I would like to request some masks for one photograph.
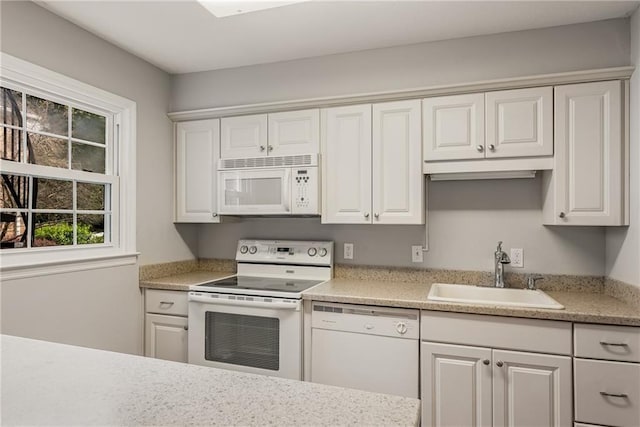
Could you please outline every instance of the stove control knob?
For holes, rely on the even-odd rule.
[[[309,248],[308,251],[308,255],[312,257],[316,255],[317,253],[317,249],[315,248]]]
[[[327,253],[328,253],[326,248],[320,248],[318,252],[320,257],[323,257],[327,255]]]
[[[246,254],[248,251],[248,247],[246,245],[242,245],[240,248],[240,253],[242,254]]]
[[[257,247],[255,246],[251,246],[249,249],[249,253],[251,254],[255,254],[257,251]]]
[[[405,322],[398,322],[396,325],[396,329],[399,334],[404,335],[407,331],[407,326]]]

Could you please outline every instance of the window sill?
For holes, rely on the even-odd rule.
[[[2,256],[2,264],[0,267],[0,273],[3,282],[8,280],[12,280],[56,274],[60,274],[104,268],[116,267],[128,265],[132,265],[137,263],[138,252],[120,253],[108,253],[84,257],[73,257],[56,259],[52,261],[40,262],[34,262],[28,263],[23,257],[20,264],[17,260],[7,260],[8,256]]]

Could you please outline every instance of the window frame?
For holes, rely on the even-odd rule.
[[[136,103],[130,100],[4,53],[0,51],[0,86],[12,89],[70,106],[90,112],[107,116],[107,131],[112,133],[111,143],[105,146],[105,174],[10,161],[0,159],[0,169],[3,174],[24,175],[75,181],[109,183],[111,190],[111,239],[109,243],[93,245],[84,245],[2,250],[0,269],[3,279],[37,276],[54,272],[75,271],[100,267],[133,264],[137,262],[135,222],[136,216]]]

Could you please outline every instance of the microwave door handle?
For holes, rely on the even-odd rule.
[[[283,194],[284,206],[286,214],[291,212],[291,199],[293,191],[293,185],[292,172],[290,168],[285,168],[283,180],[284,180],[283,190],[285,194]]]
[[[231,300],[227,299],[213,298],[189,295],[189,301],[199,302],[214,305],[241,306],[246,307],[261,308],[284,309],[299,311],[300,307],[300,302],[293,303],[275,302],[249,301],[245,300]]]

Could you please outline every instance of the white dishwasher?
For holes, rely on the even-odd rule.
[[[415,398],[419,398],[419,310],[330,303],[314,302],[312,311],[311,368],[311,381],[313,382]]]

